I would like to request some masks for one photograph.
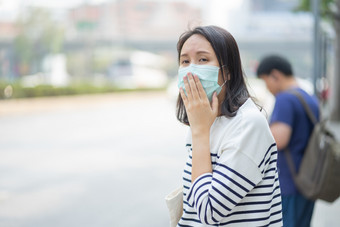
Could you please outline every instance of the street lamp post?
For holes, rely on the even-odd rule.
[[[320,44],[321,38],[320,19],[320,9],[319,11],[320,4],[320,0],[312,0],[312,10],[314,18],[314,30],[313,49],[313,78],[314,92],[317,92],[317,81],[320,76],[321,70],[321,64],[320,66],[321,60],[321,53]]]
[[[336,34],[336,41],[335,68],[335,74],[333,80],[332,82],[331,80],[331,97],[330,103],[331,101],[331,113],[330,118],[335,121],[340,121],[340,90],[340,63],[339,65],[340,59],[340,0],[335,0],[335,7],[337,8],[335,12],[334,19],[334,26]]]

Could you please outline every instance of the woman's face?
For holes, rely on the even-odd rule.
[[[188,38],[185,42],[181,50],[179,64],[180,68],[189,66],[190,64],[203,65],[210,65],[220,67],[218,60],[214,51],[211,45],[207,39],[201,35],[195,34]],[[220,103],[224,98],[225,90],[225,86],[223,86],[222,90],[218,96]],[[224,78],[223,80],[221,73],[221,69],[219,72],[218,84],[221,85],[224,83]]]

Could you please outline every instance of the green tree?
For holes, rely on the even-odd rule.
[[[339,103],[340,97],[340,63],[339,65],[340,59],[340,0],[318,0],[319,4],[319,12],[323,19],[331,22],[334,28],[336,34],[335,43],[336,48],[335,71],[334,81],[331,81],[331,94],[330,100],[332,108],[330,114],[330,118],[336,121],[340,121],[340,101]],[[299,10],[307,11],[311,10],[311,6],[314,0],[301,0],[298,9]]]
[[[335,1],[336,0],[320,0],[320,4],[319,8],[320,10],[320,14],[324,16],[324,17],[328,17],[334,13],[330,10],[331,6]],[[311,4],[311,2],[314,0],[301,0],[301,1],[297,9],[297,10],[304,11],[310,11],[312,7]]]
[[[19,67],[21,70],[21,74],[33,73],[39,71],[42,59],[49,53],[57,53],[61,51],[63,47],[64,33],[63,28],[54,21],[49,11],[45,9],[32,7],[26,9],[25,13],[21,14],[17,21],[18,34],[14,40],[14,48],[15,54]]]

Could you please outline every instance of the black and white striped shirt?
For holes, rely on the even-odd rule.
[[[266,119],[260,112],[251,99],[248,99],[239,109],[236,116],[231,118],[227,118],[223,116],[217,118],[211,128],[210,135],[210,147],[213,172],[202,174],[191,184],[192,151],[191,144],[191,133],[189,132],[187,141],[188,157],[183,174],[183,214],[177,226],[235,226],[282,226],[281,199],[276,162],[277,158],[277,148]]]

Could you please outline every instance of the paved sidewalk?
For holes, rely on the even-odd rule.
[[[314,213],[312,219],[312,227],[339,227],[340,225],[340,198],[338,198],[335,202],[331,204],[326,202],[321,201],[317,201],[315,206]]]
[[[168,226],[168,215],[164,199],[165,195],[181,183],[182,168],[186,158],[182,151],[182,146],[187,129],[175,120],[175,102],[163,92],[145,92],[143,93],[126,93],[14,100],[0,100],[0,168],[1,172],[0,185],[0,226],[21,227],[34,227],[38,226],[55,227],[81,226],[86,227],[104,227],[108,226],[127,227],[153,227]],[[311,227],[340,227],[340,198],[334,204],[317,201]]]

